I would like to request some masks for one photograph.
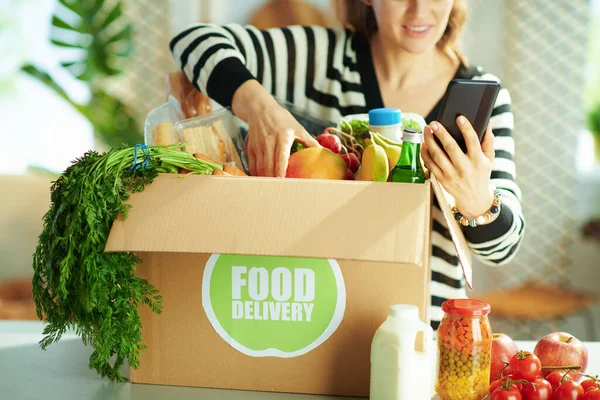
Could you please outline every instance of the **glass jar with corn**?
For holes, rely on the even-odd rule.
[[[487,316],[490,311],[490,305],[481,301],[469,299],[455,299],[446,301],[442,305],[444,316],[437,331],[438,359],[438,367],[435,390],[442,400],[480,400],[485,398],[489,389],[490,363],[492,344],[492,333],[490,324]]]

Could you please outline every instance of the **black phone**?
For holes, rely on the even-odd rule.
[[[485,130],[491,116],[500,88],[500,84],[494,81],[463,79],[454,79],[448,85],[443,98],[437,121],[441,123],[456,141],[464,153],[467,152],[465,140],[457,124],[456,120],[459,115],[465,116],[472,125],[481,143]],[[444,149],[436,135],[435,139],[442,149]]]

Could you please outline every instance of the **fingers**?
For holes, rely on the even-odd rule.
[[[484,154],[489,160],[493,162],[495,158],[494,141],[494,136],[492,130],[491,122],[489,122],[486,129],[481,145],[481,148]]]
[[[468,159],[456,141],[447,131],[443,125],[435,121],[429,125],[435,135],[442,144],[447,155],[454,165],[458,167],[463,166]],[[436,150],[438,149],[442,150],[438,144],[433,140],[435,147],[430,144],[429,147],[430,153],[435,161],[437,162],[436,157],[442,157],[436,154]],[[441,165],[439,166],[443,168],[445,166]]]
[[[257,156],[254,150],[254,146],[249,146],[247,151],[248,153],[248,161],[249,165],[250,175],[254,176],[258,176],[257,165]]]
[[[277,140],[275,151],[275,177],[279,177],[282,178],[286,176],[287,169],[288,165],[289,157],[290,150],[293,144],[295,136],[293,130],[288,130],[286,134],[280,135],[279,140]]]
[[[264,176],[270,177],[274,177],[275,167],[275,149],[278,142],[275,137],[269,137],[266,141],[265,145],[263,149],[263,160]]]
[[[426,168],[437,177],[441,177],[443,175],[441,170],[439,167],[433,160],[426,145],[424,145],[421,150],[421,156],[423,160],[423,162]]]
[[[259,149],[256,153],[256,175],[259,176],[265,176],[265,162],[264,153],[260,152],[260,150]]]
[[[467,154],[469,156],[477,156],[481,151],[481,147],[480,143],[479,138],[468,119],[461,115],[456,119],[457,125],[461,131],[466,144]]]
[[[447,175],[452,173],[455,169],[453,164],[448,156],[444,151],[437,143],[434,138],[434,134],[430,126],[425,126],[424,131],[424,137],[425,147],[427,150],[428,156],[433,166],[437,166],[439,172]],[[438,125],[438,131],[442,130],[441,124],[433,122],[431,125]],[[426,164],[427,168],[433,171],[436,169]],[[455,146],[462,155],[462,152],[454,141]],[[434,172],[438,176],[442,176],[435,172]],[[445,132],[449,137],[450,135]],[[450,137],[453,142],[454,140]]]
[[[311,135],[308,132],[304,131],[302,133],[296,136],[296,139],[306,147],[322,147],[318,141]]]

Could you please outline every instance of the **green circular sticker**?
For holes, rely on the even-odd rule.
[[[345,288],[340,268],[336,261],[329,259],[213,254],[206,263],[202,285],[202,295],[203,307],[212,326],[222,338],[237,350],[247,355],[257,357],[270,356],[286,358],[300,356],[316,348],[330,337],[339,325],[344,315],[346,300]]]

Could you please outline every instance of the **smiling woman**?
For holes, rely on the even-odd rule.
[[[437,39],[436,44],[438,48],[451,55],[462,56],[458,48],[458,40],[463,30],[467,12],[465,0],[456,0],[452,2],[438,0],[433,2],[438,5],[438,21],[421,21],[417,24],[400,24],[404,33],[410,36],[419,38],[424,37],[432,33]],[[337,0],[336,5],[337,11],[347,25],[363,33],[370,38],[380,29],[375,16],[375,2],[381,7],[385,2],[374,0],[367,1],[359,0]],[[409,1],[398,1],[403,7],[407,7]],[[389,26],[397,28],[397,24],[393,23],[381,25],[385,27]],[[387,15],[386,19],[392,18],[394,14],[388,14],[383,15]]]
[[[458,124],[462,132],[473,144],[467,154],[462,153],[443,125],[435,121],[447,85],[453,78],[494,80],[498,78],[467,62],[461,55],[457,45],[466,17],[465,0],[346,0],[338,4],[347,26],[343,28],[298,25],[264,30],[238,24],[196,24],[182,31],[171,40],[170,48],[179,67],[199,90],[226,107],[230,106],[235,114],[249,124],[248,147],[250,174],[262,176],[285,176],[292,144],[296,140],[307,146],[320,146],[317,142],[274,97],[284,100],[324,120],[339,121],[344,115],[365,113],[374,108],[392,107],[422,115],[429,125],[424,128],[423,160],[447,191],[455,198],[458,211],[467,218],[485,222],[477,226],[463,228],[473,253],[488,265],[503,265],[514,257],[522,240],[525,224],[520,202],[521,192],[515,181],[513,126],[510,93],[503,86],[495,102],[490,125],[480,147],[469,120]],[[447,299],[466,297],[465,284],[448,228],[437,203],[432,212],[433,226],[430,293],[432,326],[436,329],[442,316],[441,304]],[[499,215],[493,220],[481,219],[490,209]],[[495,187],[502,196],[502,204],[496,208]],[[440,139],[446,151],[436,144],[434,136]]]

